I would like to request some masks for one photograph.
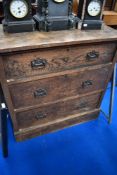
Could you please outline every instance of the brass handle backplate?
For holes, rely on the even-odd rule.
[[[38,58],[32,61],[31,62],[31,66],[33,69],[37,68],[41,69],[46,67],[47,61],[44,59]]]
[[[86,59],[88,61],[95,61],[99,56],[99,52],[93,51],[88,53],[87,52]]]
[[[92,80],[87,80],[82,83],[82,88],[85,88],[89,86],[92,86],[93,84]]]
[[[44,89],[37,89],[34,93],[34,97],[37,98],[38,97],[42,97],[47,95],[47,91]]]
[[[35,117],[37,120],[41,119],[46,118],[46,114],[41,113],[37,113]]]

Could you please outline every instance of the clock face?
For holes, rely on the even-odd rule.
[[[92,0],[89,4],[87,10],[89,15],[94,17],[99,15],[100,14],[102,5],[100,1],[98,0]]]
[[[65,1],[66,0],[52,0],[57,3],[61,3]]]
[[[16,18],[20,18],[19,19],[23,18],[27,15],[28,11],[28,5],[26,1],[24,0],[12,0],[10,4],[10,12],[12,15],[13,16]]]

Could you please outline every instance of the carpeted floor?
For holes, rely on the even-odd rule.
[[[114,106],[113,121],[111,125],[108,125],[105,119],[101,113],[100,116],[97,120],[76,126],[66,129],[50,134],[35,138],[24,142],[16,143],[12,135],[10,124],[9,125],[9,157],[6,159],[2,158],[1,147],[0,145],[0,175],[117,175],[117,87],[116,89],[116,94]],[[108,110],[109,89],[108,89],[102,104],[102,108],[106,111]]]

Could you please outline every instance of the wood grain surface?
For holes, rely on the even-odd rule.
[[[92,110],[96,108],[98,103],[101,96],[101,93],[95,93],[97,94],[88,95],[81,97],[74,98],[71,100],[62,101],[60,102],[48,105],[40,106],[42,107],[35,108],[31,110],[27,110],[16,114],[16,117],[19,129],[24,128],[32,127],[33,126],[42,124],[47,123],[54,120],[67,117],[67,116],[76,114],[87,111]]]
[[[18,141],[44,134],[50,132],[79,123],[88,121],[97,118],[103,95],[111,76],[117,58],[116,54],[117,44],[117,31],[108,27],[104,26],[103,30],[89,31],[71,30],[67,31],[47,32],[39,32],[12,34],[3,33],[1,25],[0,28],[0,83],[11,117],[15,136]],[[95,59],[87,60],[87,53],[88,55],[88,59],[92,52]],[[42,61],[40,67],[34,64],[35,60],[39,60],[38,64]],[[95,57],[94,51],[96,55]]]
[[[20,141],[31,138],[38,136],[58,130],[65,128],[69,126],[69,127],[74,125],[96,119],[98,117],[100,110],[98,109],[94,109],[94,110],[86,112],[81,113],[79,114],[71,115],[65,118],[58,119],[44,124],[33,127],[30,127],[26,129],[21,129],[17,132],[15,132],[15,137],[17,141]]]
[[[80,46],[79,45],[73,46],[56,48],[46,49],[42,49],[38,51],[31,51],[26,53],[22,53],[3,56],[3,60],[6,78],[8,79],[12,79],[16,80],[19,78],[21,78],[41,75],[51,73],[58,72],[66,70],[68,70],[76,68],[80,68],[84,66],[87,66],[101,64],[107,63],[112,61],[113,55],[114,52],[116,48],[116,44],[114,43],[103,43],[101,44],[92,44]],[[87,58],[90,53],[98,54],[96,55],[98,56],[92,59]],[[36,61],[40,61],[41,65],[36,67],[32,66],[32,63]]]
[[[33,81],[24,83],[21,83],[13,85],[9,85],[9,88],[14,107],[17,108],[30,106],[39,104],[43,104],[49,102],[55,101],[59,99],[61,99],[72,96],[79,95],[94,91],[101,89],[103,89],[110,69],[111,68],[111,64],[104,65],[99,68],[98,65],[94,70],[94,67],[90,68],[90,70],[86,71],[82,71],[80,72],[76,70],[76,72],[70,72],[70,70],[68,74],[60,75],[62,76],[53,77],[45,79],[41,79],[37,81]]]
[[[94,31],[90,30],[91,31],[72,30],[62,31],[42,32],[38,32],[38,31],[26,33],[12,34],[8,34],[3,32],[2,25],[0,25],[0,53],[4,53],[8,52],[25,50],[34,49],[57,46],[72,45],[77,44],[90,43],[108,41],[117,41],[117,31],[111,28],[104,25],[103,30],[98,30]]]

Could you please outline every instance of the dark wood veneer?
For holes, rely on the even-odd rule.
[[[37,81],[32,81],[25,83],[19,83],[14,85],[10,85],[9,88],[13,104],[15,108],[21,107],[25,107],[34,105],[39,104],[43,104],[47,102],[56,101],[56,100],[65,98],[71,96],[79,95],[93,91],[104,89],[105,82],[108,76],[109,70],[110,70],[112,65],[110,64],[104,65],[99,68],[100,67],[98,67],[94,69],[93,68],[89,70],[80,72],[76,70],[76,72],[75,73],[69,72],[69,74],[65,74],[61,76],[54,77],[43,79],[41,79]],[[35,93],[39,91],[43,92],[41,93],[36,96]],[[90,84],[86,83],[90,81]]]
[[[35,127],[30,128],[30,127],[26,129],[20,129],[19,132],[17,132],[16,131],[15,136],[17,140],[17,141],[21,141],[26,139],[29,138],[30,138],[51,132],[65,128],[69,126],[78,125],[76,124],[81,123],[96,119],[98,116],[100,111],[99,109],[95,109],[92,111],[90,111],[78,114],[68,116],[68,117],[61,119],[50,122],[47,123],[42,125],[37,125],[39,126]]]
[[[5,56],[5,60],[3,57],[3,61],[5,69],[5,74],[7,79],[16,79],[25,77],[29,77],[37,75],[37,76],[40,75],[68,70],[78,68],[76,69],[86,66],[103,64],[108,63],[112,61],[113,53],[114,52],[116,48],[116,44],[114,43],[106,43],[102,44],[92,44],[81,46],[73,46],[57,48],[45,49],[42,50],[24,53],[14,54]],[[98,55],[97,57],[90,59],[87,55],[95,51]],[[39,65],[34,67],[31,63],[36,61],[40,61],[40,67]],[[45,62],[44,66],[43,62]]]
[[[92,110],[96,108],[99,100],[101,96],[101,93],[95,93],[97,94],[88,95],[84,97],[80,97],[74,98],[70,100],[59,102],[52,104],[43,106],[36,108],[31,109],[33,110],[27,110],[22,112],[16,113],[17,123],[18,121],[18,127],[21,128],[25,128],[33,126],[38,125],[45,123],[48,123],[49,121],[53,121],[57,119],[64,118],[65,118],[70,115],[78,114],[87,111]]]

